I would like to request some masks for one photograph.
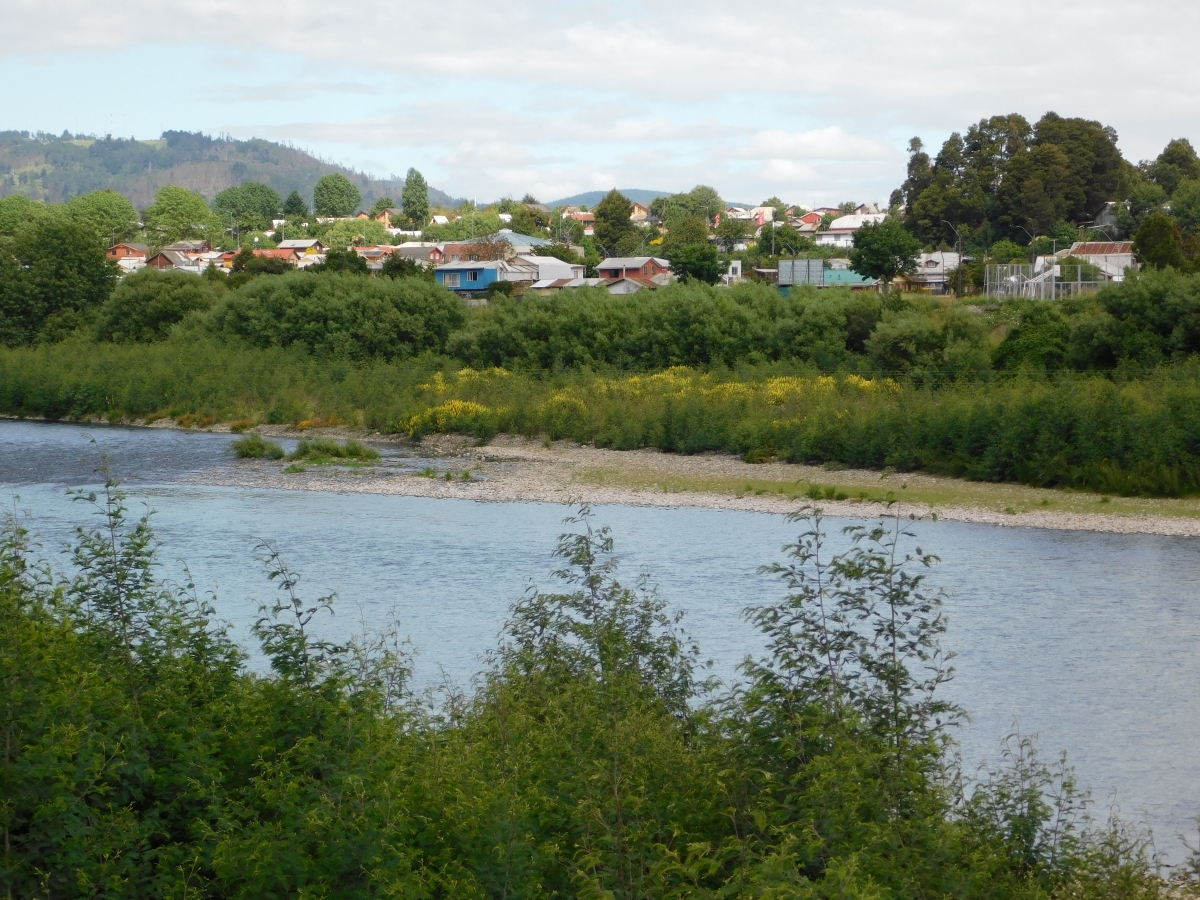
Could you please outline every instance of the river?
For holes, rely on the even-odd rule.
[[[229,434],[2,421],[0,425],[0,499],[23,518],[47,555],[64,567],[73,527],[88,521],[92,511],[67,496],[67,487],[94,485],[101,451],[124,484],[134,510],[152,509],[165,572],[178,580],[185,561],[200,590],[214,592],[216,609],[245,643],[258,603],[272,593],[255,559],[256,545],[274,541],[310,596],[337,591],[336,615],[322,625],[331,636],[377,625],[394,612],[418,653],[415,679],[421,686],[446,677],[466,686],[497,639],[509,605],[532,584],[550,587],[554,541],[569,510],[562,506],[207,485],[212,475],[261,464],[232,459]],[[1034,736],[1045,759],[1065,750],[1102,818],[1113,805],[1123,817],[1152,826],[1160,849],[1177,858],[1179,833],[1193,837],[1200,810],[1200,542],[1191,538],[1062,531],[924,521],[914,525],[923,548],[942,557],[930,580],[945,591],[949,628],[942,645],[955,653],[956,676],[945,692],[972,716],[958,735],[967,766],[997,760],[1003,736],[1015,729]],[[775,515],[706,509],[605,506],[595,509],[596,522],[612,526],[626,582],[645,572],[666,600],[686,613],[685,623],[720,677],[733,680],[738,662],[762,643],[740,614],[746,606],[782,597],[781,584],[756,572],[760,565],[782,559],[781,545],[795,537],[795,527]],[[380,447],[401,472],[438,464],[394,447]],[[850,522],[826,520],[831,534]]]

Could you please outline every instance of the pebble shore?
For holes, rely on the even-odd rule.
[[[240,461],[233,470],[214,470],[189,479],[195,483],[283,489],[460,499],[487,502],[523,501],[574,504],[712,508],[782,514],[817,505],[827,516],[870,519],[886,514],[1012,527],[1200,537],[1200,519],[1179,516],[1076,513],[1053,509],[1006,512],[968,506],[931,506],[925,503],[898,502],[889,513],[885,504],[852,499],[815,501],[770,494],[667,490],[653,484],[655,479],[705,480],[765,479],[792,482],[829,483],[831,472],[817,467],[781,463],[749,464],[731,455],[713,454],[683,456],[650,450],[614,451],[560,442],[552,445],[504,435],[481,447],[459,436],[445,435],[425,439],[419,447],[420,455],[438,459],[435,478],[388,466],[354,469],[314,466],[301,473],[285,474],[282,465],[255,460]],[[878,488],[886,475],[870,471],[837,470],[837,483]],[[912,486],[947,484],[952,480],[920,475],[889,476]],[[616,482],[633,481],[636,486],[603,483],[594,473],[612,473]],[[284,430],[263,429],[284,437]],[[450,471],[454,480],[446,481],[443,472]]]

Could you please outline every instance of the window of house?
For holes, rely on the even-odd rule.
[[[443,277],[443,282],[446,287],[455,288],[460,286],[460,273],[445,273]]]
[[[468,282],[479,282],[479,271],[469,271],[467,274],[467,278]]]

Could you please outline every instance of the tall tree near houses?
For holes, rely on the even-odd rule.
[[[333,173],[320,177],[314,189],[314,209],[317,215],[324,217],[343,217],[351,215],[357,208],[362,199],[360,191],[350,180],[340,173]]]
[[[614,187],[601,201],[594,210],[595,219],[594,230],[595,241],[606,256],[619,256],[631,251],[637,242],[636,229],[630,219],[632,212],[632,203]]]
[[[898,218],[889,218],[880,222],[863,225],[854,235],[853,248],[850,252],[851,268],[859,274],[882,281],[887,291],[895,277],[916,271],[916,258],[920,250],[919,242],[903,225]]]
[[[430,213],[427,184],[421,173],[414,168],[410,168],[407,173],[401,199],[405,217],[416,226],[422,228],[429,223]]]

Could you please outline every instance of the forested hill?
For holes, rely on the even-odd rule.
[[[366,208],[381,196],[400,197],[404,179],[380,179],[321,160],[304,151],[263,139],[234,140],[178,131],[166,131],[159,140],[142,141],[112,137],[101,138],[8,131],[0,133],[0,197],[17,193],[52,202],[66,201],[80,194],[110,188],[124,195],[139,208],[150,206],[158,189],[171,183],[195,190],[211,201],[218,192],[250,180],[267,183],[283,196],[296,189],[308,198],[320,176],[340,171],[360,188]],[[430,186],[428,195],[432,206],[455,206],[461,202]]]

